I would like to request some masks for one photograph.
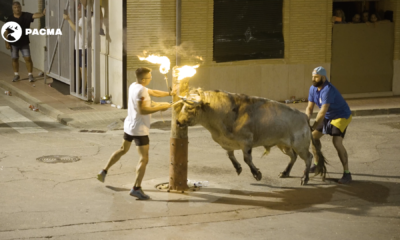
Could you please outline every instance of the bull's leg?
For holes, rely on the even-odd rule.
[[[228,155],[228,156],[236,170],[236,171],[239,176],[242,171],[242,168],[240,163],[237,160],[234,154],[234,151],[227,151]]]
[[[250,168],[254,178],[258,181],[260,181],[262,178],[262,174],[259,170],[259,169],[255,167],[252,161],[252,157],[251,152],[252,154],[252,148],[248,147],[250,148],[247,148],[243,149],[244,160]]]
[[[310,167],[312,162],[313,156],[307,149],[299,153],[299,155],[305,162],[306,167],[304,173],[304,174],[301,180],[301,185],[306,185],[308,183],[309,179],[309,175]]]
[[[294,152],[292,148],[285,146],[278,146],[283,153],[289,156],[291,160],[290,161],[285,170],[279,174],[279,177],[282,178],[289,177],[291,170],[297,158],[297,154]]]

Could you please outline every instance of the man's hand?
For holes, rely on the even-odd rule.
[[[316,120],[312,125],[309,126],[311,126],[311,130],[313,131],[319,126],[315,125],[317,124]]]
[[[177,93],[177,87],[174,83],[172,90],[171,91],[171,96],[175,96]]]
[[[6,47],[9,51],[11,49],[11,45],[7,42],[5,43],[6,45]]]
[[[69,19],[70,21],[70,18],[67,14],[63,14],[63,18],[68,21]]]
[[[42,13],[45,17],[46,12],[46,8],[45,7]]]

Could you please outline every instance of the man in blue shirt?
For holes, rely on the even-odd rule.
[[[343,166],[344,170],[343,176],[338,182],[342,184],[349,184],[352,180],[348,165],[348,157],[347,152],[343,144],[343,139],[345,135],[347,127],[352,120],[350,108],[340,93],[328,80],[326,74],[326,70],[322,67],[316,67],[312,74],[312,85],[309,90],[308,105],[306,111],[309,121],[313,111],[315,103],[320,109],[320,110],[312,127],[313,131],[312,134],[317,143],[318,147],[321,147],[320,138],[325,134],[333,135],[333,144],[337,151]],[[314,153],[315,161],[309,172],[315,172],[316,166],[318,163],[317,155]]]

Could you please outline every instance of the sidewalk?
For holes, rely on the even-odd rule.
[[[27,78],[28,74],[24,63],[20,61],[19,72],[21,79],[17,82],[12,82],[13,72],[11,62],[11,58],[4,53],[0,53],[0,86],[1,94],[4,94],[4,91],[10,91],[12,95],[20,98],[28,103],[27,108],[31,105],[39,109],[40,112],[56,119],[63,124],[77,128],[95,130],[114,130],[123,128],[123,121],[127,115],[127,110],[114,108],[109,104],[102,105],[84,101],[71,95],[64,95],[51,87],[53,79],[47,77],[47,84],[44,84],[44,77],[38,77],[40,70],[34,68],[33,72],[36,82],[30,83]],[[165,120],[169,119],[170,111],[165,111],[161,117],[160,113],[153,114],[152,122]]]
[[[27,79],[27,72],[24,63],[20,62],[20,72],[21,80],[15,83],[10,80],[13,78],[13,72],[11,68],[11,59],[6,55],[0,52],[0,89],[12,92],[12,96],[17,96],[40,110],[40,112],[53,118],[66,125],[81,129],[100,130],[114,130],[123,128],[123,120],[127,115],[127,110],[114,108],[109,104],[104,105],[87,102],[70,95],[64,95],[51,87],[52,78],[47,78],[47,84],[44,84],[44,79],[37,77],[40,70],[34,69],[33,75],[36,77],[36,82],[30,83]],[[351,99],[347,100],[354,116],[362,116],[392,114],[400,114],[400,97],[384,97],[382,98],[358,99]],[[171,115],[170,109],[161,114],[159,113],[152,114],[152,123],[164,120],[169,120]],[[304,112],[308,103],[297,103],[287,105],[291,107]],[[314,116],[316,116],[317,108],[314,108]]]

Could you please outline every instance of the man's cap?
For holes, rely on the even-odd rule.
[[[315,68],[312,73],[313,74],[317,74],[323,76],[325,76],[326,80],[328,80],[329,82],[326,71],[322,66],[318,66],[320,67]]]

